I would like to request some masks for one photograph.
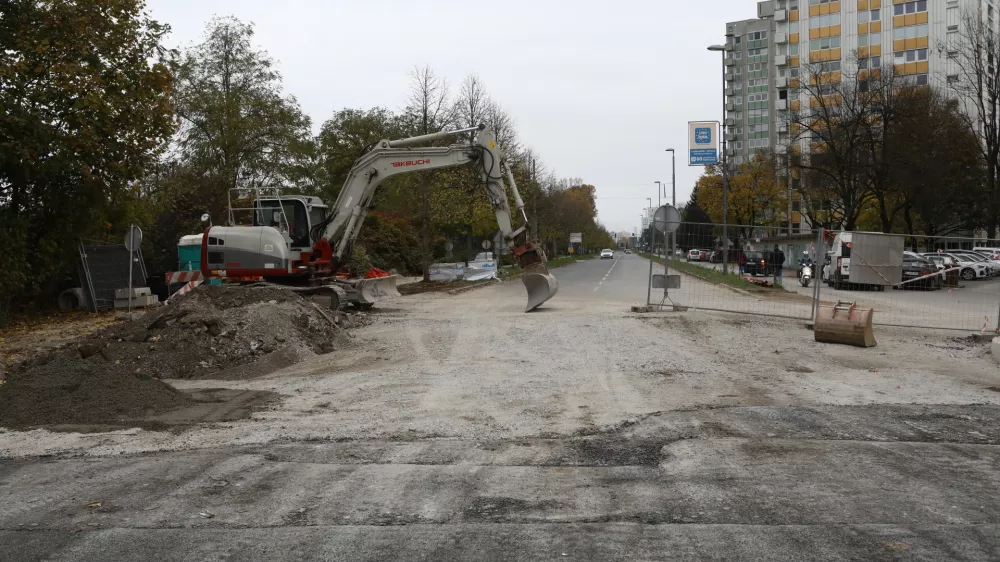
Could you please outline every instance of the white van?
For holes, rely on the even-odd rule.
[[[839,289],[845,284],[849,282],[850,272],[850,260],[852,241],[852,232],[840,232],[835,236],[830,253],[830,262],[829,269],[824,272],[825,278],[828,284]]]

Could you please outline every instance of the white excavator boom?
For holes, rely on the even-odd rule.
[[[546,267],[544,253],[527,238],[527,220],[523,202],[502,152],[497,145],[494,133],[482,125],[477,127],[396,140],[382,140],[369,152],[360,158],[352,168],[332,210],[330,217],[325,223],[321,236],[330,246],[334,263],[343,263],[349,256],[349,252],[361,229],[377,187],[388,178],[403,173],[473,164],[480,169],[489,201],[494,211],[499,229],[507,242],[516,247],[513,255],[524,271],[522,279],[528,293],[527,311],[532,310],[551,298],[558,289],[558,284]],[[417,146],[468,132],[476,132],[474,142],[438,147]],[[505,183],[505,178],[524,224],[517,229],[513,226]]]

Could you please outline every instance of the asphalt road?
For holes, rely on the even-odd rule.
[[[523,287],[511,282],[456,295],[420,294],[385,305],[373,324],[354,332],[356,345],[259,379],[240,381],[175,381],[178,388],[227,387],[278,392],[284,401],[248,420],[211,424],[176,432],[131,430],[112,433],[0,432],[0,560],[132,561],[452,560],[1000,560],[1000,375],[984,349],[939,333],[889,328],[879,331],[879,348],[862,349],[816,344],[810,333],[781,319],[701,312],[635,315],[627,305],[644,301],[649,263],[634,255],[583,262],[556,269],[560,292],[537,313],[523,314]],[[679,295],[710,295],[714,288],[686,276]]]

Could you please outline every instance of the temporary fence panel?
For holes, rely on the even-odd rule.
[[[830,260],[825,262],[821,270],[822,280],[829,284],[823,288],[825,302],[850,301],[861,307],[874,309],[874,324],[994,332],[1000,327],[1000,252],[975,253],[972,249],[986,245],[983,241],[972,237],[944,236],[933,237],[890,234],[850,234],[849,268],[837,267],[838,248],[834,242],[848,238],[839,232],[829,232],[825,239],[830,243]],[[886,277],[884,285],[859,271],[865,263],[880,271],[879,279]]]
[[[805,251],[814,262],[822,259],[821,236],[818,231],[759,226],[682,223],[676,233],[674,248],[667,257],[671,273],[682,275],[680,289],[667,289],[665,302],[694,308],[793,318],[807,320],[813,318],[817,287],[811,282],[808,288],[801,286],[797,276],[799,261]],[[652,295],[652,301],[657,304],[663,297],[662,293]],[[723,243],[727,237],[729,241],[728,247]]]
[[[146,271],[141,251],[136,251],[133,257],[123,244],[106,244],[96,243],[86,244],[81,242],[79,246],[79,261],[78,266],[81,284],[88,299],[88,307],[95,312],[114,308],[115,290],[129,287],[129,267],[132,266],[132,287],[146,287]]]

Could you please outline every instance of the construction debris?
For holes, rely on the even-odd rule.
[[[11,373],[0,388],[0,426],[18,428],[54,424],[114,424],[138,419],[146,416],[189,405],[194,402],[191,398],[163,382],[141,374],[125,374],[115,370],[105,368],[95,362],[50,356],[47,361],[34,363],[25,369]]]

